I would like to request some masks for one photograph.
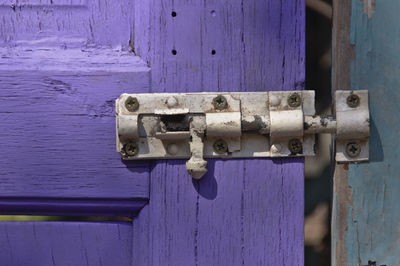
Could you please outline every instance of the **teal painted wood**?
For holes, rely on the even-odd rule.
[[[370,152],[370,162],[357,165],[350,165],[347,172],[347,166],[337,167],[335,178],[334,210],[333,223],[333,265],[342,265],[339,259],[345,257],[346,265],[400,265],[400,210],[399,206],[400,198],[400,166],[399,162],[400,154],[399,144],[400,120],[399,114],[400,110],[400,20],[399,14],[400,4],[399,0],[373,1],[352,0],[350,42],[354,47],[355,58],[351,63],[351,90],[368,89],[370,97],[371,129]]]

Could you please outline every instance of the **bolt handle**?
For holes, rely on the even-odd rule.
[[[207,161],[205,161],[203,157],[204,149],[204,145],[203,141],[205,129],[205,123],[201,121],[205,118],[203,117],[193,117],[190,123],[190,128],[191,142],[189,143],[190,147],[191,157],[186,163],[186,168],[189,174],[195,179],[200,179],[206,174],[207,170]]]
[[[188,172],[192,177],[194,179],[198,180],[202,178],[207,172],[207,160],[206,162],[203,158],[199,159],[192,156],[186,163],[186,168]]]

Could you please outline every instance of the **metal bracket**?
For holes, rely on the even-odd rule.
[[[240,158],[263,157],[297,157],[314,155],[315,133],[337,133],[336,161],[341,162],[356,162],[368,160],[369,116],[367,91],[336,91],[336,120],[332,117],[315,116],[314,101],[314,91],[274,91],[268,92],[204,93],[122,94],[116,102],[116,138],[117,150],[125,160],[149,159],[187,159],[186,168],[193,178],[200,179],[207,171],[205,158]]]

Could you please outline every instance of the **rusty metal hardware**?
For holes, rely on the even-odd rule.
[[[369,116],[367,91],[336,91],[336,110],[335,117],[316,116],[314,106],[314,91],[272,91],[268,92],[205,93],[122,94],[116,102],[116,138],[117,150],[125,160],[149,159],[187,159],[186,168],[193,178],[200,179],[207,171],[207,161],[203,158],[240,158],[263,157],[294,157],[314,155],[315,133],[330,133],[336,135],[336,161],[341,162],[358,162],[368,160]]]

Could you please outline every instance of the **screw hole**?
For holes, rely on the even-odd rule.
[[[211,52],[212,55],[215,55],[216,54],[216,50],[213,49]]]
[[[216,12],[217,11],[213,10],[210,12],[211,16],[215,17],[216,16]]]
[[[177,15],[178,14],[174,11],[172,11],[171,14],[172,17],[176,17]]]
[[[178,52],[174,49],[171,51],[173,55],[176,55],[177,53]]]

